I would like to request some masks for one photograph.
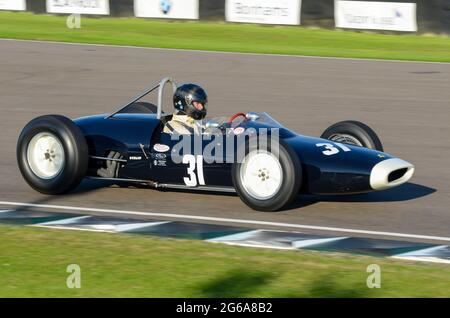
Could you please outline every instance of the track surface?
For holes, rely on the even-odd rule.
[[[28,42],[0,40],[0,142],[2,153],[0,157],[0,201],[30,202],[31,203],[183,214],[334,227],[442,236],[450,237],[450,143],[450,64],[332,59],[214,53]],[[367,123],[379,133],[386,151],[416,164],[416,173],[410,183],[399,188],[377,193],[345,197],[301,197],[287,210],[275,213],[264,213],[252,211],[235,196],[177,192],[166,192],[144,189],[105,188],[85,183],[74,194],[54,197],[42,195],[32,190],[23,180],[16,164],[15,153],[16,140],[23,126],[31,119],[41,114],[58,113],[73,118],[90,114],[108,112],[125,102],[143,88],[167,75],[173,76],[178,82],[192,81],[200,83],[207,87],[210,99],[209,111],[212,116],[227,115],[241,111],[267,111],[289,128],[307,135],[320,135],[323,130],[334,122],[347,119],[356,119]]]

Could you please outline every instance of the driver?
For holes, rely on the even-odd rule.
[[[203,129],[202,120],[207,115],[207,95],[204,89],[198,85],[194,84],[183,84],[177,88],[174,94],[173,100],[175,111],[171,120],[167,122],[164,128],[164,133],[191,134],[201,134]]]

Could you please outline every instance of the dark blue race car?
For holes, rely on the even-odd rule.
[[[200,135],[181,136],[163,132],[165,124],[173,115],[162,112],[163,92],[167,83],[175,90],[177,85],[168,77],[157,85],[148,89],[114,113],[89,116],[72,120],[60,115],[46,115],[34,119],[25,126],[19,138],[17,148],[17,159],[21,173],[30,186],[40,192],[48,194],[61,194],[74,190],[84,177],[149,185],[159,189],[167,188],[227,192],[236,192],[247,205],[254,209],[264,211],[275,211],[283,208],[301,193],[320,194],[348,194],[361,193],[391,188],[407,182],[414,174],[414,165],[383,152],[382,144],[374,131],[365,124],[355,121],[340,122],[329,127],[319,138],[300,135],[284,127],[266,113],[239,113],[231,116],[229,120],[213,119],[206,122]],[[157,105],[140,101],[145,96],[156,89],[159,93]]]

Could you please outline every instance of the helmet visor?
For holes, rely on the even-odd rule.
[[[205,105],[202,103],[197,101],[193,101],[192,104],[196,110],[200,111],[204,111],[205,109]]]

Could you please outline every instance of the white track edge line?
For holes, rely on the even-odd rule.
[[[334,232],[347,233],[362,234],[378,236],[397,237],[450,242],[450,237],[424,235],[378,231],[330,227],[285,223],[277,222],[250,220],[213,217],[179,214],[163,213],[147,212],[143,212],[124,210],[118,210],[99,208],[90,208],[70,206],[63,206],[43,204],[23,203],[18,202],[0,201],[0,205],[16,206],[55,209],[89,212],[95,212],[115,214],[122,214],[148,216],[169,218],[193,220],[213,221],[218,222],[242,224],[248,224],[268,226],[273,226],[287,228],[304,229]]]

